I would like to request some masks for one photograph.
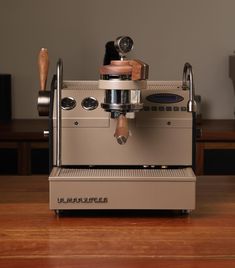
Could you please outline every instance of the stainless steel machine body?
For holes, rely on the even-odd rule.
[[[126,55],[133,47],[133,40],[127,36],[122,36],[117,38],[114,44],[120,56],[120,60],[114,60],[100,68],[100,81],[63,81],[63,64],[61,58],[57,64],[56,84],[50,92],[46,91],[46,84],[49,62],[47,49],[43,48],[39,54],[40,88],[38,102],[38,110],[40,115],[49,115],[51,124],[50,133],[52,168],[49,178],[50,198],[50,209],[58,212],[62,210],[121,209],[170,209],[188,211],[195,209],[196,178],[193,169],[195,150],[195,141],[194,132],[196,107],[192,67],[188,62],[184,65],[182,81],[148,81],[148,65],[139,60],[127,60]]]
[[[195,208],[195,190],[196,178],[192,169],[193,157],[193,112],[189,111],[188,104],[191,96],[183,81],[149,81],[146,89],[141,92],[141,97],[144,109],[135,114],[126,112],[129,128],[129,140],[123,145],[118,144],[113,136],[116,125],[116,119],[111,117],[110,113],[106,112],[101,106],[104,101],[105,89],[100,89],[97,81],[63,81],[61,87],[61,108],[58,112],[57,105],[58,99],[54,98],[52,118],[53,126],[53,168],[49,178],[50,190],[50,208],[54,210],[79,209],[166,209],[191,210]],[[58,90],[55,90],[55,96],[58,96]]]

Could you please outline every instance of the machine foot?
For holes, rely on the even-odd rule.
[[[59,217],[61,213],[62,212],[58,209],[56,210],[54,210],[55,216]]]
[[[181,211],[181,215],[190,215],[192,211],[193,210],[188,209],[184,209],[182,210]]]

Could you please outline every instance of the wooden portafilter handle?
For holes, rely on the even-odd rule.
[[[46,91],[47,75],[48,77],[49,62],[48,51],[46,48],[42,48],[39,53],[38,58],[39,75],[40,83],[40,89],[38,95],[38,112],[40,116],[47,116],[49,115],[50,99],[50,91]]]
[[[126,116],[122,114],[120,114],[117,120],[116,130],[115,131],[114,136],[117,140],[118,143],[122,145],[125,144],[129,136],[128,122]]]
[[[49,63],[48,50],[46,48],[42,48],[39,53],[38,58],[39,75],[40,83],[40,89],[41,91],[45,91],[46,89],[47,76],[48,76]]]

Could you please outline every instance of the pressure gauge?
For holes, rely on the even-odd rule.
[[[124,56],[133,49],[133,45],[134,43],[132,39],[128,36],[122,36],[118,37],[115,41],[115,47],[118,52],[119,52],[120,56]]]
[[[61,102],[61,106],[63,110],[70,110],[74,108],[75,108],[76,104],[76,100],[74,98],[70,97],[66,97],[62,99]]]
[[[87,110],[93,110],[97,108],[98,106],[98,101],[93,97],[85,97],[87,98],[83,99],[81,104],[84,109]]]

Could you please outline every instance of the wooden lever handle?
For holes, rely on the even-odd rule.
[[[143,62],[139,60],[129,60],[129,63],[132,67],[132,80],[144,80],[148,78],[148,65]]]
[[[107,74],[110,75],[131,75],[132,79],[132,80],[136,81],[137,80],[146,80],[148,77],[148,70],[149,68],[147,64],[139,60],[128,60],[120,61],[122,60],[117,60],[115,61],[111,61],[110,65],[105,65],[100,68],[100,74],[103,75]]]
[[[38,60],[39,71],[40,85],[40,89],[41,91],[45,91],[46,89],[47,76],[48,76],[49,63],[48,50],[46,48],[42,48],[39,53]]]
[[[116,128],[114,135],[116,138],[119,144],[125,144],[129,136],[128,122],[126,116],[122,114],[118,116]]]

